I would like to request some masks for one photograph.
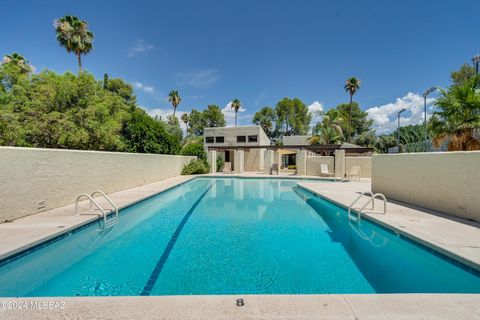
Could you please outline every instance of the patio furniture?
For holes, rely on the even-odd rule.
[[[225,162],[224,164],[222,173],[232,173],[232,169],[231,162]]]
[[[274,173],[275,171],[277,176],[279,173],[279,168],[278,164],[272,164],[270,171],[270,175],[273,175],[273,171]]]
[[[326,164],[321,164],[320,166],[321,172],[321,176],[329,177],[333,177],[334,175],[334,173],[333,172],[329,172],[328,165]]]
[[[357,178],[355,179],[360,180],[360,166],[352,166],[352,168],[351,169],[347,171],[346,176],[349,179]]]

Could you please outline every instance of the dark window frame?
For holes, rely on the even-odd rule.
[[[247,141],[247,136],[237,136],[237,143],[246,143]],[[241,142],[242,139],[240,139],[238,138],[243,138],[243,142],[242,140]]]
[[[219,136],[215,137],[215,143],[225,143],[225,137],[223,136]],[[217,141],[220,139],[222,141]]]
[[[250,135],[248,136],[248,140],[249,144],[251,142],[255,143],[258,142],[258,135]],[[251,139],[254,138],[253,140]]]
[[[214,143],[214,137],[205,137],[205,143]]]

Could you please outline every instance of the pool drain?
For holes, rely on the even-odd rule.
[[[237,299],[236,302],[236,306],[244,306],[244,302],[243,299]]]

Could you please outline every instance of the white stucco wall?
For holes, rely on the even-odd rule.
[[[320,164],[327,164],[329,172],[334,172],[334,157],[330,156],[309,156],[311,157],[307,157],[306,173],[307,175],[316,176],[320,176],[321,174]]]
[[[180,175],[183,166],[195,157],[176,156],[172,155],[140,154],[108,152],[84,151],[26,148],[0,147],[0,222],[14,219],[72,203],[79,194],[92,192],[99,189],[108,193],[130,188]]]
[[[389,198],[473,220],[480,221],[480,152],[449,152],[376,155],[372,156],[372,192],[382,192]]]
[[[346,164],[345,163],[346,171],[348,171],[354,166],[360,166],[360,176],[363,178],[371,178],[372,164],[372,158],[370,157],[358,157],[354,156],[356,157],[347,157],[345,158]]]
[[[270,145],[270,141],[268,137],[260,126],[240,126],[236,127],[222,127],[204,128],[204,144],[205,148],[210,147],[219,146],[223,147],[232,146],[266,146]],[[255,135],[258,137],[257,142],[248,142],[248,138],[246,142],[242,143],[237,142],[237,136],[244,136],[248,137],[250,135]],[[212,142],[214,143],[207,143],[205,139],[207,137],[224,137],[224,142],[222,143]]]

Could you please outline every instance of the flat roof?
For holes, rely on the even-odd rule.
[[[345,150],[346,153],[362,153],[373,152],[373,148],[357,146],[356,147],[344,146],[337,144],[329,144],[327,145],[285,145],[281,146],[275,145],[251,146],[207,146],[207,150],[217,150],[219,151],[237,149],[265,149],[272,150],[287,149],[291,149],[308,150],[314,152],[330,151],[341,150]]]

